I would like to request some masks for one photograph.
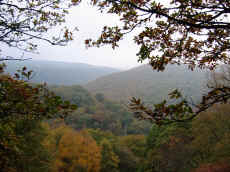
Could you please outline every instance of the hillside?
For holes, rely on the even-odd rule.
[[[45,82],[49,84],[60,85],[67,85],[84,84],[97,78],[103,76],[120,71],[117,69],[106,67],[96,66],[80,63],[70,63],[64,62],[48,61],[26,60],[24,61],[11,61],[6,63],[7,65],[7,72],[12,74],[16,72],[16,70],[20,69],[25,66],[30,70],[33,70],[35,75],[31,81],[39,83],[40,82]]]
[[[126,101],[132,96],[143,98],[146,102],[155,103],[159,102],[162,98],[166,98],[169,92],[170,91],[176,88],[184,92],[186,96],[191,97],[195,100],[198,100],[200,96],[199,96],[205,86],[205,80],[206,72],[204,71],[196,70],[192,71],[188,70],[186,66],[178,66],[174,65],[168,66],[166,70],[162,72],[153,71],[150,66],[144,65],[139,67],[126,71],[113,74],[99,78],[85,85],[85,88],[89,90],[93,94],[100,93],[104,94],[106,98],[117,101]]]
[[[113,132],[113,134],[119,135],[136,134],[144,134],[148,133],[151,126],[151,124],[146,121],[141,121],[136,119],[131,112],[130,112],[123,106],[118,103],[113,102],[104,98],[104,97],[97,94],[95,96],[91,94],[85,89],[82,86],[76,85],[72,86],[50,86],[50,89],[55,92],[56,95],[61,96],[63,100],[67,100],[74,104],[76,104],[78,108],[76,111],[71,114],[65,119],[65,123],[75,129],[78,130],[85,128],[90,128]]]

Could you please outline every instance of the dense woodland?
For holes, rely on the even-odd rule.
[[[133,117],[132,113],[128,110],[127,105],[113,102],[105,98],[103,94],[99,93],[95,94],[95,96],[91,95],[87,90],[80,86],[52,86],[50,89],[53,91],[64,100],[68,100],[72,103],[77,105],[78,109],[67,117],[65,119],[65,123],[73,128],[77,130],[81,130],[85,128],[99,129],[105,131],[109,131],[116,135],[139,134],[147,134],[150,129],[151,125],[148,121],[140,121]]]
[[[230,2],[226,0],[219,1],[213,0],[172,0],[170,4],[160,3],[153,0],[90,0],[89,5],[99,8],[101,12],[118,15],[123,25],[112,27],[104,27],[101,35],[97,40],[87,39],[85,43],[87,47],[98,47],[109,44],[115,49],[124,36],[137,28],[141,30],[133,39],[140,48],[137,54],[139,61],[148,60],[152,69],[163,72],[171,64],[187,64],[188,68],[193,71],[197,67],[202,70],[208,69],[206,77],[201,79],[205,84],[204,93],[194,100],[183,95],[194,94],[187,89],[183,91],[170,89],[159,83],[165,90],[146,98],[155,105],[144,104],[140,98],[132,98],[129,106],[122,101],[112,100],[105,90],[97,92],[78,85],[69,86],[30,82],[34,76],[31,68],[23,67],[10,75],[7,71],[5,62],[0,65],[0,171],[9,172],[135,172],[230,172],[230,108],[229,104],[230,94],[230,60],[229,56],[230,46],[230,24],[228,20],[230,12]],[[46,35],[48,31],[63,24],[70,8],[79,5],[80,0],[36,0],[19,0],[15,1],[7,0],[0,0],[0,43],[26,51],[34,51],[38,47],[35,40],[44,41],[52,45],[64,46],[73,39],[73,32],[65,26],[58,35]],[[6,56],[1,54],[0,58],[2,62],[27,59]],[[135,90],[146,88],[138,88],[136,80],[134,84]],[[159,100],[165,98],[163,94],[168,94],[168,100]],[[140,74],[145,78],[152,80],[145,74]],[[175,69],[174,78],[179,77]],[[178,34],[182,37],[178,38],[174,34]],[[186,88],[179,84],[179,88]],[[220,66],[220,62],[226,64]]]
[[[53,91],[57,95],[61,97],[63,101],[67,100],[72,104],[77,104],[77,110],[73,110],[64,118],[60,119],[38,120],[31,118],[26,118],[11,120],[8,122],[2,121],[1,127],[1,144],[10,150],[1,151],[1,168],[5,171],[43,171],[96,172],[105,172],[110,171],[131,172],[135,171],[142,172],[201,172],[210,170],[219,172],[229,171],[230,139],[229,140],[230,126],[229,105],[216,105],[207,111],[202,113],[199,117],[192,121],[160,126],[136,119],[123,104],[116,103],[106,99],[104,95],[100,93],[93,95],[81,86],[49,86],[48,89]],[[209,84],[214,84],[223,82],[223,73],[213,73],[209,75],[210,77]]]

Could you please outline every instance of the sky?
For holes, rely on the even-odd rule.
[[[76,26],[80,30],[75,33],[74,41],[70,43],[65,47],[56,46],[52,46],[44,42],[39,42],[38,50],[39,54],[24,53],[24,58],[31,58],[34,60],[43,60],[62,61],[69,62],[84,63],[101,66],[105,66],[117,68],[125,70],[130,68],[135,67],[142,64],[137,62],[138,58],[135,56],[138,51],[138,47],[134,43],[131,35],[120,42],[120,47],[114,50],[109,46],[98,48],[92,48],[86,49],[84,44],[84,40],[88,38],[95,38],[100,35],[100,33],[104,25],[114,25],[119,24],[119,20],[116,16],[105,14],[100,13],[96,8],[89,5],[87,1],[83,1],[80,5],[73,8],[68,16],[67,16],[65,25],[71,27]],[[16,49],[4,47],[8,50],[7,54],[14,56],[18,56],[22,55],[22,52]]]

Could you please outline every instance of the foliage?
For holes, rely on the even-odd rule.
[[[127,136],[121,136],[119,140],[119,144],[127,147],[131,150],[136,157],[140,157],[145,158],[145,148],[146,150],[145,136],[143,135],[129,135]]]
[[[44,170],[48,162],[49,156],[45,156],[46,152],[43,148],[42,141],[44,138],[43,129],[40,125],[40,121],[57,117],[64,117],[71,112],[76,109],[75,105],[71,105],[69,102],[60,100],[62,99],[55,95],[47,89],[46,85],[32,85],[24,80],[29,80],[32,72],[28,71],[25,67],[17,72],[14,78],[8,75],[1,73],[0,76],[0,143],[0,151],[1,157],[0,161],[1,169],[5,171],[16,169],[23,171],[27,171],[43,169]],[[1,67],[2,73],[4,69],[4,64]],[[32,165],[28,167],[28,162]],[[36,150],[32,149],[36,147]]]
[[[49,171],[49,165],[52,158],[49,152],[43,144],[43,142],[47,135],[47,131],[37,120],[25,119],[16,119],[10,121],[6,123],[1,121],[0,124],[0,165],[1,171],[6,172],[10,171],[27,172],[33,171],[36,172],[42,171],[47,172]]]
[[[174,0],[162,3],[158,1],[154,0],[92,0],[93,5],[98,7],[101,11],[117,15],[120,18],[121,24],[113,27],[105,26],[101,34],[97,40],[87,39],[85,43],[87,47],[95,46],[98,47],[109,44],[114,48],[118,47],[119,43],[125,36],[131,32],[137,33],[134,37],[134,41],[139,47],[139,51],[137,55],[140,61],[148,60],[153,69],[159,71],[163,71],[168,64],[187,64],[189,69],[193,70],[196,66],[202,69],[206,68],[212,70],[220,63],[230,64],[229,52],[230,48],[229,30],[230,24],[228,20],[230,10],[230,4],[228,0],[219,1],[209,0],[199,0],[195,1],[191,0]],[[225,103],[229,98],[230,88],[221,86],[223,87],[214,88],[204,95],[201,103],[195,106],[187,101],[177,89],[170,94],[171,99],[176,99],[178,102],[172,105],[166,101],[160,103],[155,105],[153,110],[147,107],[138,99],[133,98],[131,101],[131,109],[135,111],[138,117],[144,119],[150,119],[151,122],[159,124],[167,124],[173,122],[181,122],[191,120],[203,111],[217,103]]]
[[[224,105],[216,105],[208,110],[210,111],[201,113],[199,117],[194,120],[187,123],[182,123],[171,125],[162,126],[154,125],[149,135],[146,139],[147,143],[146,150],[147,161],[143,163],[143,167],[142,171],[152,171],[167,172],[174,171],[183,172],[190,171],[195,169],[198,171],[207,170],[222,169],[228,169],[230,152],[229,145],[230,141],[229,140],[229,104]]]
[[[51,90],[55,92],[58,95],[64,100],[67,100],[74,104],[75,104],[79,107],[86,106],[91,106],[95,104],[94,100],[87,90],[86,91],[83,87],[76,85],[74,86],[68,86],[70,87],[64,86],[56,86],[51,87]]]
[[[163,144],[168,142],[170,138],[170,135],[174,132],[175,128],[175,126],[161,126],[153,125],[150,132],[149,133],[146,139],[147,145],[146,149],[149,150],[147,149],[152,149],[153,147],[157,147],[156,148]]]
[[[60,97],[49,91],[45,84],[35,85],[29,84],[27,81],[31,79],[32,71],[27,71],[26,67],[24,67],[16,73],[14,77],[4,74],[3,73],[5,65],[3,63],[0,67],[0,154],[0,165],[1,171],[48,171],[48,167],[50,159],[49,154],[42,144],[42,142],[45,136],[45,131],[40,122],[47,119],[58,117],[64,117],[69,113],[76,109],[76,107],[67,101],[62,101]],[[37,47],[35,40],[42,40],[53,45],[64,45],[73,39],[72,33],[67,27],[63,28],[60,34],[54,35],[48,35],[47,32],[56,26],[65,22],[65,16],[71,6],[76,5],[81,1],[76,0],[66,1],[49,0],[51,1],[40,0],[36,1],[32,0],[18,0],[14,1],[10,0],[0,0],[0,42],[11,47],[15,47],[27,51],[34,51]],[[2,56],[0,61],[11,60],[22,60],[19,57],[19,59],[7,56]]]
[[[189,171],[190,168],[191,170],[192,153],[188,146],[191,141],[192,137],[190,135],[190,128],[188,124],[184,126],[173,125],[163,126],[154,125],[149,135],[146,140],[147,142],[146,153],[147,157],[148,157],[146,162],[143,166],[143,171],[151,171],[168,172],[173,171],[184,172]]]
[[[105,172],[109,171],[113,172],[117,172],[119,171],[118,167],[119,163],[119,158],[113,151],[113,147],[112,149],[111,141],[110,143],[107,139],[103,139],[100,143],[101,149],[102,160],[101,161],[101,172]]]
[[[65,45],[69,41],[73,39],[72,33],[67,27],[63,28],[60,34],[54,35],[48,35],[47,32],[53,28],[65,22],[65,17],[68,11],[71,6],[76,5],[81,1],[77,0],[69,0],[65,1],[49,0],[50,1],[42,0],[36,0],[38,1],[30,0],[19,0],[13,1],[5,0],[1,0],[0,5],[0,11],[1,15],[0,20],[0,42],[4,43],[11,47],[16,47],[21,49],[30,51],[36,49],[37,45],[33,40],[42,40],[47,42],[53,45]],[[7,60],[11,59],[7,57],[0,60]]]
[[[84,131],[80,132],[77,132],[70,128],[66,126],[62,126],[62,127],[54,129],[54,130],[50,132],[54,132],[56,134],[50,134],[52,135],[54,140],[49,143],[53,143],[53,145],[49,146],[54,148],[56,153],[54,162],[52,166],[52,171],[66,171],[71,172],[75,171],[90,172],[99,172],[101,167],[100,168],[101,154],[101,150],[100,148],[88,133],[88,132]]]
[[[192,142],[191,143],[191,148],[194,152],[194,155],[199,162],[200,163],[206,163],[215,162],[219,161],[223,159],[228,159],[230,155],[230,149],[229,145],[230,141],[229,136],[230,125],[229,108],[229,104],[226,104],[226,105],[219,106],[221,105],[216,105],[215,107],[211,108],[209,112],[202,113],[200,117],[196,120],[193,123],[192,135],[194,138]]]
[[[88,130],[92,137],[96,140],[97,144],[102,146],[102,160],[101,162],[102,170],[108,171],[115,170],[113,171],[128,172],[137,171],[137,170],[142,164],[146,157],[143,156],[144,152],[145,142],[145,135],[116,136],[111,133],[112,132],[107,132],[96,129],[96,130],[92,129],[88,129]]]
[[[207,1],[203,0],[195,1],[187,0],[189,1],[173,0],[168,3],[161,3],[153,0],[149,1],[142,0],[138,1],[126,0],[98,0],[93,4],[98,6],[103,11],[119,15],[122,22],[121,26],[109,27],[105,26],[99,39],[95,41],[87,40],[86,43],[89,46],[100,46],[106,44],[111,44],[114,49],[117,46],[119,41],[127,34],[135,29],[140,28],[139,34],[135,36],[134,40],[140,47],[138,54],[139,60],[149,59],[154,69],[163,70],[166,65],[170,63],[184,63],[189,64],[189,67],[193,69],[196,65],[202,68],[207,67],[211,69],[216,65],[219,60],[225,63],[229,63],[228,54],[229,35],[228,31],[229,27],[229,22],[226,20],[230,11],[228,11],[230,5],[228,0],[220,1]]]
[[[117,139],[115,135],[111,132],[107,131],[103,131],[99,129],[87,129],[87,130],[89,133],[97,143],[99,146],[100,144],[102,141],[102,140],[106,140],[113,144],[115,143]]]
[[[206,171],[211,172],[228,172],[230,169],[230,167],[228,163],[226,162],[217,162],[219,163],[211,164],[204,164],[202,165],[198,168],[191,172],[208,172]]]
[[[116,135],[139,134],[147,133],[149,131],[151,124],[147,122],[142,121],[138,121],[121,105],[117,103],[111,101],[105,98],[103,102],[98,101],[96,97],[89,93],[87,90],[80,86],[60,86],[56,87],[50,87],[57,95],[61,96],[64,100],[68,100],[72,103],[77,104],[79,108],[75,111],[69,115],[65,119],[66,124],[72,127],[77,130],[80,130],[84,128],[100,129],[104,131],[111,131]]]
[[[119,157],[120,162],[119,163],[119,168],[120,172],[130,172],[137,171],[138,167],[138,164],[139,160],[130,149],[126,146],[119,144],[119,142],[115,145],[114,150],[115,154]]]
[[[14,118],[21,119],[19,118],[38,119],[40,120],[45,119],[53,118],[57,115],[58,111],[62,117],[76,109],[76,105],[72,105],[67,101],[62,101],[60,97],[56,96],[53,92],[50,92],[47,88],[45,84],[42,84],[33,86],[24,80],[29,80],[31,75],[32,71],[29,71],[24,67],[20,73],[16,73],[14,78],[8,75],[1,74],[0,79],[0,121],[8,121]]]

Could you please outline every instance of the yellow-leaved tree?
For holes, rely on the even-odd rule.
[[[80,171],[83,172],[99,172],[101,167],[100,168],[101,156],[101,148],[97,145],[95,140],[89,135],[87,131],[78,132],[69,127],[63,125],[50,131],[50,135],[48,136],[48,140],[46,144],[50,151],[53,152],[53,163],[50,171],[57,172],[61,171],[70,172]]]

